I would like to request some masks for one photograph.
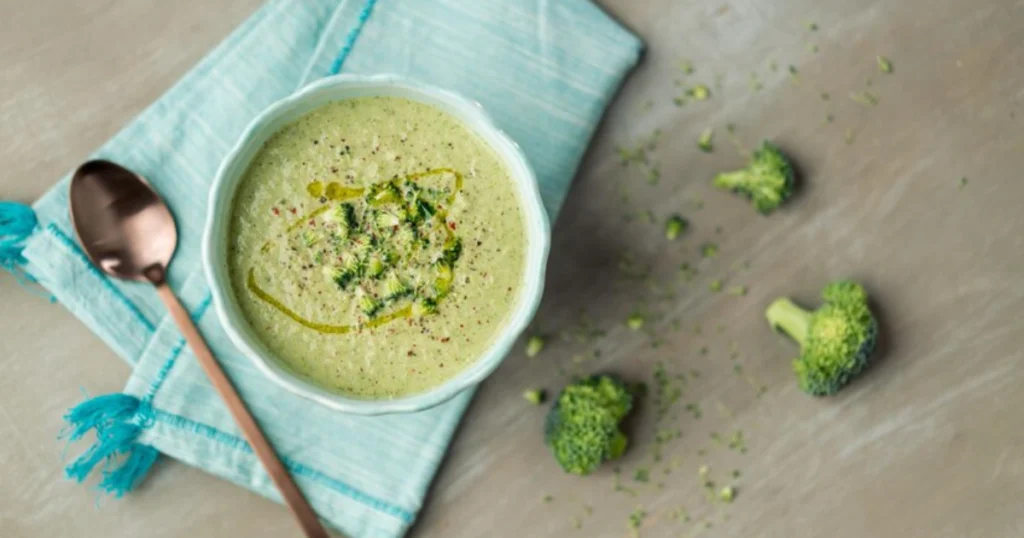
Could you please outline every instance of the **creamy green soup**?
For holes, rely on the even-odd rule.
[[[299,375],[338,393],[366,398],[389,398],[422,391],[449,379],[480,356],[498,335],[519,294],[524,269],[525,231],[517,195],[509,173],[495,152],[456,118],[433,107],[407,99],[374,97],[338,101],[317,109],[274,134],[255,156],[236,193],[231,220],[229,263],[234,292],[252,328],[284,365]]]

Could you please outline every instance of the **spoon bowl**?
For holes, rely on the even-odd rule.
[[[113,162],[102,160],[92,160],[80,166],[73,175],[70,188],[70,209],[73,225],[85,252],[92,262],[108,274],[121,279],[148,281],[155,284],[163,282],[166,269],[176,249],[177,235],[175,223],[168,207],[143,177]]]

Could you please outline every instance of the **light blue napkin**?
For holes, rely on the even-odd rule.
[[[332,73],[396,73],[448,88],[480,101],[522,147],[536,170],[547,211],[555,216],[596,125],[623,78],[637,60],[642,44],[587,0],[305,0],[301,2],[282,0],[266,4],[177,84],[98,151],[97,156],[117,161],[149,178],[171,206],[179,228],[180,245],[169,272],[170,285],[182,299],[321,518],[352,537],[400,537],[413,521],[471,395],[467,392],[438,407],[420,413],[379,417],[348,416],[316,406],[271,384],[232,347],[213,314],[198,258],[209,184],[224,154],[254,115],[307,82]],[[213,391],[150,286],[107,279],[89,264],[75,241],[67,212],[67,177],[33,206],[39,223],[26,239],[32,217],[7,204],[0,208],[0,261],[9,266],[15,261],[135,368],[123,393],[92,398],[68,413],[72,439],[95,430],[97,440],[67,468],[70,477],[81,479],[97,468],[105,473],[100,486],[118,495],[132,489],[161,452],[279,501],[279,496]]]

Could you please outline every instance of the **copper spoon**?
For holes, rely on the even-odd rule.
[[[142,177],[112,162],[94,159],[80,166],[71,180],[70,193],[71,217],[78,237],[91,261],[110,276],[152,283],[197,359],[294,515],[307,538],[327,538],[328,534],[267,440],[224,371],[215,358],[187,312],[166,283],[166,271],[177,244],[176,224],[166,204]]]

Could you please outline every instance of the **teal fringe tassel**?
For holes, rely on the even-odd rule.
[[[69,427],[65,434],[69,441],[79,440],[88,432],[95,431],[96,440],[85,452],[65,468],[66,478],[82,482],[100,462],[104,462],[103,477],[98,488],[118,498],[132,490],[147,473],[157,459],[158,453],[155,448],[135,442],[143,430],[151,425],[153,420],[153,411],[149,404],[129,395],[117,393],[89,399],[70,410],[64,417]]]
[[[21,256],[22,244],[27,237],[33,232],[37,225],[37,220],[34,211],[28,206],[20,203],[7,201],[0,201],[0,265],[12,271],[15,263],[24,263]]]

